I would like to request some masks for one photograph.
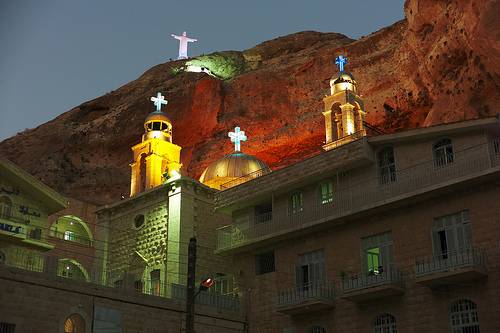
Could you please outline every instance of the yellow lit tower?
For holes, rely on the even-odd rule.
[[[161,110],[162,105],[166,105],[168,103],[159,92],[156,97],[150,97],[156,107],[155,111],[149,114],[144,123],[145,132],[142,137],[142,142],[132,147],[134,157],[134,161],[130,164],[131,168],[131,183],[130,196],[133,196],[146,190],[161,185],[165,179],[164,175],[173,176],[178,175],[181,167],[180,160],[180,155],[181,147],[172,143],[172,123],[168,118]]]
[[[344,70],[344,66],[347,62],[347,58],[340,55],[334,60],[340,70],[338,74],[333,76],[330,81],[331,93],[323,99],[325,108],[323,114],[325,118],[326,141],[323,147],[326,151],[343,144],[360,138],[367,135],[364,126],[364,121],[365,117],[364,104],[357,92],[356,82],[352,74]]]

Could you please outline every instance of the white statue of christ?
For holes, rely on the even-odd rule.
[[[179,40],[179,54],[178,59],[187,59],[188,57],[187,52],[188,42],[195,42],[198,40],[196,39],[187,37],[187,33],[184,31],[181,36],[180,36],[173,34],[171,36]]]

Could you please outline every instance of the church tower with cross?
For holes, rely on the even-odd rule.
[[[340,55],[334,60],[339,69],[339,73],[331,78],[330,83],[330,94],[323,99],[324,105],[325,130],[326,138],[325,145],[323,145],[323,150],[329,150],[367,135],[364,125],[365,113],[364,104],[357,91],[357,85],[353,75],[343,69],[348,61],[346,57]]]
[[[168,103],[159,92],[156,97],[151,97],[151,100],[154,104],[156,108],[154,112],[150,113],[145,120],[144,125],[145,132],[142,137],[142,142],[132,147],[134,158],[131,164],[131,180],[130,197],[138,194],[148,189],[153,188],[162,184],[166,178],[179,175],[179,171],[181,167],[180,158],[181,147],[172,143],[172,124],[168,117],[161,110],[162,106]]]

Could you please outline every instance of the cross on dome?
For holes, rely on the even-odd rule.
[[[335,58],[335,64],[339,67],[339,71],[341,72],[344,71],[344,66],[347,62],[347,58],[342,55],[340,55]]]
[[[234,142],[235,146],[235,151],[239,152],[241,149],[240,143],[243,141],[243,142],[247,140],[247,136],[246,136],[244,131],[240,131],[240,127],[235,127],[234,132],[229,132],[228,135],[231,139],[231,142]]]
[[[160,92],[158,92],[156,97],[151,97],[150,99],[156,107],[156,111],[161,113],[161,109],[162,105],[167,105],[168,103],[168,101],[164,99],[164,95],[163,97]]]

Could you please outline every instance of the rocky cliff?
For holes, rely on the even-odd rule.
[[[318,152],[324,139],[322,98],[328,91],[329,78],[337,71],[331,60],[341,52],[349,57],[348,70],[354,74],[365,103],[368,122],[389,131],[494,115],[499,101],[499,21],[494,17],[500,10],[499,1],[464,1],[408,0],[405,6],[406,19],[358,40],[335,33],[301,32],[272,40],[242,52],[221,52],[186,61],[167,62],[153,67],[137,79],[105,95],[83,104],[36,128],[21,133],[0,143],[0,153],[64,194],[99,204],[115,201],[129,190],[129,164],[132,158],[130,147],[141,139],[143,119],[153,108],[148,98],[160,90],[169,101],[166,111],[174,124],[174,142],[183,147],[182,155],[183,173],[197,178],[207,165],[233,149],[226,133],[238,124],[248,134],[249,140],[243,147],[244,152],[260,157],[273,168],[279,168]],[[189,68],[203,68],[213,74],[185,72]]]

